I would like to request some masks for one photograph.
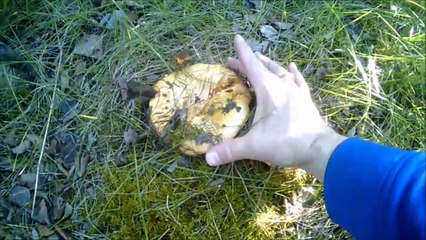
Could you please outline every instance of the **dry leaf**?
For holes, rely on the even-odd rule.
[[[67,70],[63,70],[60,79],[61,91],[63,92],[67,89],[69,89],[69,80],[70,78]]]
[[[260,31],[264,37],[265,37],[269,40],[275,40],[278,36],[278,31],[276,29],[269,25],[263,25],[262,27],[261,25]]]
[[[277,22],[279,21],[273,23],[276,28],[280,30],[286,30],[291,29],[294,25],[294,24],[286,22]]]
[[[26,139],[30,141],[32,144],[32,145],[36,146],[40,146],[42,142],[42,139],[38,136],[34,134],[28,134],[26,137]]]
[[[16,134],[16,129],[13,129],[13,130],[9,132],[5,138],[3,138],[3,142],[8,145],[12,147],[14,147],[19,144],[19,143],[16,137],[15,132]]]
[[[268,40],[264,40],[261,42],[256,40],[252,38],[248,38],[250,39],[247,39],[247,43],[251,48],[252,50],[256,52],[257,51],[263,53],[265,53],[267,50],[269,45],[269,41]]]
[[[129,127],[128,127],[127,131],[124,132],[124,142],[126,145],[133,144],[137,143],[139,139],[139,135],[137,133],[133,128]]]
[[[177,161],[175,161],[167,168],[167,172],[172,173],[176,170],[178,166]]]
[[[58,144],[57,146],[58,143],[57,138],[56,140],[55,138],[51,140],[50,145],[48,151],[48,153],[52,155],[56,155],[57,153],[57,148]]]
[[[189,65],[191,63],[192,53],[188,50],[183,50],[175,55],[175,58],[178,65],[183,66]]]
[[[53,208],[53,212],[54,220],[59,220],[64,216],[65,202],[63,198],[61,197],[53,197],[52,202]]]
[[[27,204],[31,197],[29,189],[25,187],[17,185],[15,185],[11,190],[9,194],[9,200],[13,203],[21,207],[25,206]]]
[[[90,156],[88,155],[87,155],[82,158],[81,157],[79,169],[77,174],[79,177],[83,176],[84,172],[85,174],[86,168],[90,160]]]
[[[45,224],[50,225],[50,221],[49,217],[48,210],[45,199],[42,199],[39,204],[37,208],[36,208],[33,216],[32,217],[34,220],[41,224]]]
[[[257,10],[261,8],[262,6],[263,5],[261,0],[243,0],[243,5],[248,8],[251,9],[255,9]]]
[[[12,149],[12,152],[17,155],[21,154],[27,151],[31,148],[31,144],[29,140],[25,140],[23,141],[19,144],[19,145]]]
[[[61,229],[58,225],[55,225],[55,230],[61,235],[63,239],[67,240],[71,240],[72,238],[67,235],[69,234],[65,234],[67,233]]]
[[[40,236],[38,232],[35,228],[32,228],[31,233],[32,238],[33,240],[37,240],[41,237]]]
[[[94,34],[90,34],[85,36],[84,36],[80,42],[74,47],[73,53],[80,55],[86,56],[88,57],[99,58],[101,57],[103,53],[102,44],[102,38],[99,36]]]
[[[112,14],[108,14],[103,17],[100,22],[100,25],[105,28],[111,30],[116,29],[118,26],[120,21],[122,21],[126,19],[126,15],[124,11],[122,10],[114,10]]]
[[[77,60],[74,67],[74,71],[73,76],[78,76],[76,75],[84,74],[86,71],[86,65],[85,61],[84,61],[80,59],[78,60]]]
[[[50,229],[46,226],[38,223],[36,223],[36,225],[38,232],[39,233],[41,237],[46,237],[53,234],[54,232],[54,231]]]
[[[61,132],[60,141],[61,143],[59,147],[59,156],[62,160],[62,162],[63,166],[67,169],[71,169],[75,164],[75,159],[77,154],[77,150],[78,146],[77,145],[76,138],[73,134],[66,132],[62,133]]]
[[[30,189],[34,189],[35,185],[36,178],[36,174],[34,173],[25,173],[20,176],[20,183],[21,185],[29,187]]]
[[[66,203],[65,206],[64,210],[64,214],[62,218],[63,219],[65,219],[72,215],[73,209],[73,207],[68,203]]]

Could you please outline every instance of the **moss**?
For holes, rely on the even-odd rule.
[[[104,226],[103,231],[113,239],[142,239],[146,236],[150,239],[162,237],[166,239],[197,239],[201,237],[210,238],[214,236],[229,239],[256,239],[260,237],[264,239],[273,238],[270,231],[266,231],[256,225],[257,213],[265,206],[275,206],[274,210],[279,211],[280,199],[273,195],[280,185],[277,180],[280,176],[274,176],[266,188],[263,182],[254,178],[245,178],[244,175],[255,174],[256,165],[251,166],[248,171],[244,171],[244,165],[238,170],[234,169],[228,172],[228,176],[220,186],[210,184],[219,177],[212,178],[202,170],[203,166],[200,162],[193,162],[199,166],[197,171],[182,167],[179,168],[172,173],[144,165],[144,172],[136,173],[133,164],[122,168],[107,169],[102,176],[105,183],[105,189],[98,193],[100,200],[96,207],[94,216],[97,221],[95,226]],[[260,174],[258,179],[264,179],[265,175]],[[237,172],[244,176],[236,178]]]

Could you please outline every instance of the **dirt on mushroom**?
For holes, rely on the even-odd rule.
[[[249,114],[249,105],[252,99],[250,91],[241,78],[234,72],[221,64],[195,64],[160,79],[154,86],[154,90],[158,93],[150,100],[150,120],[158,136],[164,138],[166,143],[179,147],[180,151],[187,155],[199,155],[205,153],[210,146],[224,140],[234,138],[245,123]]]

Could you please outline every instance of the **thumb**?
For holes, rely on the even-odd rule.
[[[248,145],[249,142],[247,136],[228,140],[218,144],[209,149],[206,155],[206,159],[207,163],[211,166],[216,166],[232,162],[238,160],[249,158],[249,150],[251,149]]]

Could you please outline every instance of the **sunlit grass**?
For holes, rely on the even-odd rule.
[[[54,160],[44,153],[41,162],[54,177],[49,186],[52,194],[64,185],[73,189],[64,196],[74,206],[73,225],[66,221],[57,224],[73,236],[95,238],[106,236],[113,238],[131,238],[140,233],[141,238],[154,239],[179,237],[187,239],[203,237],[220,239],[269,238],[297,239],[310,237],[328,239],[350,237],[327,218],[322,198],[322,186],[311,177],[298,171],[273,169],[258,162],[244,161],[216,168],[209,168],[202,157],[188,159],[189,165],[179,163],[176,171],[168,172],[166,168],[182,158],[176,149],[169,149],[161,144],[148,125],[147,99],[124,101],[120,94],[119,81],[137,81],[143,84],[151,84],[164,75],[178,68],[174,60],[174,54],[186,49],[193,53],[194,62],[211,63],[225,62],[229,56],[234,56],[232,26],[237,25],[246,28],[242,36],[260,40],[259,27],[264,24],[262,18],[274,17],[278,20],[295,24],[291,34],[272,43],[265,54],[285,65],[292,61],[296,62],[308,81],[314,98],[324,117],[338,132],[350,136],[356,136],[407,149],[425,149],[425,27],[424,23],[425,9],[414,1],[377,2],[371,5],[362,1],[294,1],[287,4],[283,1],[267,2],[260,10],[252,11],[243,6],[241,1],[206,2],[183,1],[144,1],[143,7],[132,7],[139,21],[127,21],[117,29],[108,31],[99,27],[98,22],[106,14],[118,9],[129,10],[123,1],[111,1],[100,7],[84,1],[27,1],[24,5],[32,8],[10,5],[11,13],[0,27],[0,38],[22,55],[34,66],[37,76],[36,82],[20,81],[8,62],[0,62],[1,92],[0,117],[0,137],[4,137],[14,128],[21,139],[27,132],[41,136],[47,131],[49,140],[58,132],[69,131],[78,137],[80,157],[88,154],[92,159],[83,178],[73,175],[68,179],[55,167]],[[41,152],[39,147],[22,156],[12,156],[7,145],[0,143],[0,156],[15,165],[15,171],[2,173],[1,196],[7,196],[9,190],[18,180],[19,173],[36,169]],[[103,56],[99,59],[88,59],[72,53],[73,48],[83,35],[91,33],[103,35]],[[82,111],[69,124],[61,125],[58,106],[64,99],[77,99]],[[303,212],[289,212],[290,203],[294,206],[294,196],[307,187],[312,187],[317,191],[308,198],[313,204],[303,205]],[[128,146],[123,143],[123,134],[127,127],[135,129],[142,139],[137,145]],[[379,82],[375,89],[367,67],[369,59],[375,59]],[[69,90],[61,92],[60,79],[64,71],[69,71],[71,77]],[[78,78],[72,74],[81,60],[87,62],[83,76]],[[31,230],[11,224],[6,229],[15,229],[30,234]],[[51,105],[55,108],[48,127],[46,123]],[[255,21],[249,24],[243,16],[255,14]],[[242,16],[231,20],[232,12]],[[362,77],[361,69],[367,73]]]

